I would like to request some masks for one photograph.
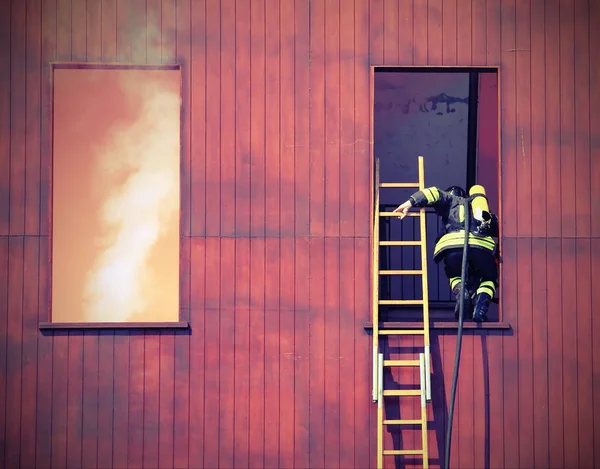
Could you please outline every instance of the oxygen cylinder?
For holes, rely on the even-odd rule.
[[[489,212],[489,208],[487,200],[485,196],[486,195],[485,188],[480,185],[475,185],[470,188],[469,193],[470,197],[471,196],[475,195],[471,202],[473,217],[480,222],[488,221],[491,217]]]

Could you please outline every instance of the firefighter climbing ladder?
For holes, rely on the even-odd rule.
[[[373,402],[377,402],[377,467],[382,468],[384,455],[406,455],[421,456],[423,460],[423,468],[428,468],[427,419],[426,403],[431,400],[430,377],[430,347],[427,266],[425,209],[421,208],[418,212],[409,212],[407,216],[416,216],[420,218],[419,222],[420,239],[416,241],[389,240],[381,242],[379,234],[379,224],[381,217],[399,216],[394,212],[379,212],[380,188],[413,188],[417,190],[424,190],[424,169],[423,156],[418,156],[418,183],[381,183],[379,176],[379,158],[375,162],[375,196],[372,257],[373,265],[372,287],[373,337]],[[405,300],[399,299],[381,300],[379,290],[379,279],[381,275],[413,275],[422,277],[422,300]],[[381,329],[380,324],[379,305],[422,305],[423,317],[423,329]],[[421,253],[421,270],[381,270],[379,259],[379,246],[403,247],[401,246],[419,246]],[[419,354],[418,359],[406,360],[397,360],[385,359],[380,347],[381,337],[390,335],[417,336],[423,338],[423,352]],[[409,425],[420,425],[422,448],[418,449],[383,449],[383,433],[385,426],[396,426]],[[386,398],[395,396],[408,399],[420,397],[421,411],[421,419],[401,420],[384,419]],[[384,369],[393,367],[419,367],[419,389],[384,389]]]

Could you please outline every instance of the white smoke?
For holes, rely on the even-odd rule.
[[[88,275],[84,292],[85,320],[92,321],[121,322],[133,316],[146,313],[153,300],[152,294],[160,291],[160,285],[150,285],[148,259],[154,247],[167,228],[171,230],[179,221],[180,97],[176,90],[161,88],[157,83],[139,79],[141,71],[123,72],[122,88],[123,95],[143,106],[138,118],[129,125],[116,129],[97,152],[96,179],[103,187],[104,199],[99,219],[102,229],[98,239],[100,251],[95,264]],[[158,71],[150,73],[175,73]]]

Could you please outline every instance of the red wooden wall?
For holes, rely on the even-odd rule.
[[[369,316],[370,103],[369,65],[501,65],[503,311],[512,331],[465,332],[452,453],[453,467],[594,467],[600,463],[600,346],[592,338],[600,335],[600,323],[592,316],[600,279],[600,59],[593,49],[600,43],[600,3],[581,0],[353,0],[9,0],[0,2],[0,455],[4,467],[366,467],[374,465],[374,405],[370,401],[370,339],[362,327]],[[48,61],[182,63],[184,72],[183,159],[183,313],[192,331],[38,331],[38,321],[47,320],[48,292],[49,103]],[[456,339],[455,331],[434,333],[434,424],[431,431],[432,466],[439,466]]]

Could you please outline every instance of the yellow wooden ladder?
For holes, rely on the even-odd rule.
[[[424,167],[423,156],[418,156],[418,183],[381,183],[379,176],[379,158],[375,162],[375,201],[373,227],[372,262],[372,313],[373,335],[373,402],[377,402],[377,468],[383,468],[383,455],[406,455],[421,456],[423,460],[423,468],[428,468],[427,415],[427,401],[431,401],[430,376],[430,343],[428,295],[425,208],[421,208],[418,212],[409,212],[408,216],[420,216],[420,239],[416,241],[390,240],[380,242],[379,227],[381,217],[399,216],[394,212],[383,212],[379,210],[380,188],[410,188],[424,190]],[[417,275],[422,277],[422,300],[404,300],[400,299],[384,300],[380,298],[379,280],[381,275]],[[422,305],[423,317],[423,328],[417,329],[382,328],[380,324],[380,305]],[[381,270],[379,259],[379,246],[419,246],[421,253],[421,268],[417,270]],[[392,335],[415,336],[423,337],[423,351],[413,360],[384,360],[384,355],[380,351],[380,344],[383,350],[383,337]],[[420,425],[422,447],[418,449],[383,449],[383,431],[387,425]],[[386,397],[393,396],[411,398],[420,397],[421,409],[421,419],[392,420],[384,418]],[[419,367],[419,389],[384,389],[383,372],[386,367]]]

